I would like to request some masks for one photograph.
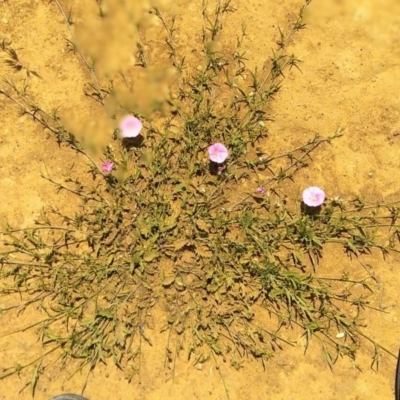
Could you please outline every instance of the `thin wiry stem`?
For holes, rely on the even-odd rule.
[[[24,98],[24,100],[29,101],[34,108],[34,111],[30,110],[23,104],[4,90],[0,89],[0,93],[3,94],[19,106],[23,112],[31,116],[34,120],[39,122],[41,124],[46,128],[53,132],[53,133],[58,134],[58,129],[54,127],[47,123],[45,119],[40,113],[44,114],[45,116],[58,123],[61,129],[63,128],[59,121],[55,119],[50,115],[41,109],[40,109],[33,103],[28,99]],[[99,169],[97,163],[82,149],[72,143],[69,143],[72,148],[78,152],[84,155],[93,165],[98,171]],[[39,112],[40,117],[36,116]],[[16,89],[12,84],[11,86],[16,90]],[[7,80],[6,83],[10,84]]]
[[[293,23],[291,28],[284,41],[281,45],[276,56],[277,59],[279,59],[294,33],[295,31],[299,30],[299,24],[304,12],[306,8],[311,2],[311,0],[306,0],[306,4],[301,8],[297,19],[295,23]],[[266,77],[265,77],[257,91],[258,92],[260,92],[265,84],[271,76],[273,69],[271,68]],[[283,68],[280,69],[282,69],[290,63],[286,61]]]
[[[90,65],[80,49],[77,46],[77,50],[79,54],[86,66],[89,71],[96,86],[97,91],[100,98],[101,104],[104,105],[104,100],[98,80],[95,74],[92,66],[90,66]],[[66,23],[72,39],[73,41],[75,38],[75,36],[70,26],[70,23],[67,16],[66,16],[65,12],[60,3],[59,0],[54,0],[56,3],[61,12]]]

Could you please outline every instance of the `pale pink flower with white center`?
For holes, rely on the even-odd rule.
[[[108,173],[112,172],[112,171],[114,167],[114,163],[111,161],[108,160],[102,163],[102,170],[104,173]]]
[[[257,194],[264,195],[266,192],[266,188],[261,186],[259,187],[257,187],[255,191],[256,191]]]
[[[304,190],[302,196],[304,204],[311,207],[317,207],[321,205],[324,201],[326,196],[324,191],[320,188],[315,186],[313,186]]]
[[[140,133],[143,127],[142,122],[137,118],[131,115],[128,115],[121,119],[119,126],[120,131],[122,139],[123,138],[133,138],[137,137]]]
[[[210,160],[216,163],[222,163],[227,159],[228,155],[228,151],[227,149],[223,144],[219,143],[215,143],[208,148],[208,151]]]

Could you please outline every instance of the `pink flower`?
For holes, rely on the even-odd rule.
[[[326,196],[324,191],[318,187],[313,186],[308,188],[304,190],[302,196],[304,204],[311,207],[317,207],[321,205],[324,201]]]
[[[121,119],[119,126],[122,138],[133,138],[137,137],[140,133],[143,127],[141,121],[137,118],[131,115],[128,115]]]
[[[112,172],[113,168],[114,168],[114,164],[113,162],[108,160],[109,161],[105,161],[102,165],[102,170],[104,173],[108,173]]]
[[[218,166],[217,170],[217,174],[219,175],[223,175],[222,174],[226,167],[224,166]]]
[[[215,143],[208,148],[209,157],[211,161],[218,163],[222,163],[227,159],[228,155],[228,151],[226,147],[223,144],[219,143]]]
[[[267,192],[266,191],[265,187],[264,187],[260,186],[262,187],[257,187],[256,189],[256,193],[259,194],[263,195]]]

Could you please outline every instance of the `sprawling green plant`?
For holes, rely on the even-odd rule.
[[[66,190],[81,198],[82,206],[72,215],[66,215],[55,207],[45,210],[32,228],[16,229],[4,222],[0,260],[1,294],[21,293],[24,301],[19,307],[38,306],[47,316],[33,325],[48,352],[26,365],[9,368],[3,377],[33,365],[38,366],[51,352],[59,352],[65,362],[72,357],[93,368],[97,362],[111,359],[131,376],[138,371],[138,357],[143,351],[144,342],[159,340],[159,333],[148,331],[150,311],[156,307],[163,320],[161,331],[167,331],[166,359],[171,368],[180,352],[185,351],[195,364],[220,355],[238,369],[244,356],[249,354],[265,362],[279,348],[292,342],[285,338],[285,327],[297,325],[309,341],[313,336],[320,341],[327,361],[331,367],[339,355],[354,356],[362,337],[369,338],[360,329],[358,314],[368,303],[366,293],[374,288],[371,274],[357,280],[349,276],[323,277],[318,275],[318,263],[327,243],[336,243],[355,256],[377,247],[384,253],[394,248],[399,231],[397,223],[399,209],[393,204],[367,205],[360,199],[331,198],[313,212],[289,201],[282,183],[292,181],[298,171],[308,165],[312,151],[342,135],[340,130],[328,137],[316,136],[301,146],[266,156],[258,149],[267,139],[268,106],[279,90],[285,68],[297,67],[298,59],[286,51],[292,35],[304,27],[302,17],[307,1],[287,33],[282,29],[267,74],[246,70],[243,46],[245,28],[232,55],[213,50],[209,44],[220,34],[224,18],[231,11],[230,0],[217,0],[213,17],[204,12],[203,44],[204,68],[193,68],[179,55],[174,42],[174,19],[167,18],[155,7],[152,12],[164,23],[171,63],[179,72],[168,105],[145,119],[129,108],[122,111],[140,117],[144,125],[141,138],[122,140],[117,129],[105,151],[103,167],[63,125],[56,112],[47,113],[22,89],[7,78],[1,93],[19,104],[22,110],[55,133],[59,141],[88,157],[93,180],[71,177],[61,184],[45,173],[58,190]],[[92,96],[103,104],[107,96],[115,96],[119,88],[110,83],[107,89],[101,89],[92,66],[86,62],[94,79]],[[224,143],[230,155],[224,165],[209,162],[207,150],[212,143]],[[151,61],[144,52],[145,36],[138,45],[137,61],[141,68],[148,69]],[[381,244],[375,236],[376,230],[390,228],[390,241]],[[259,182],[248,192],[240,192],[243,180]],[[264,321],[257,317],[261,309],[267,310],[270,319]],[[380,346],[373,341],[378,358]],[[357,313],[349,314],[350,305]]]

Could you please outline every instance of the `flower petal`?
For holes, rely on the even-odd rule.
[[[215,143],[208,148],[209,157],[211,161],[218,163],[222,163],[227,159],[229,154],[227,148],[221,143]]]
[[[303,202],[308,206],[313,207],[317,207],[321,205],[324,201],[326,196],[324,191],[320,188],[315,186],[313,186],[304,190],[302,194]]]
[[[140,133],[143,127],[142,122],[137,118],[131,115],[128,115],[121,119],[119,126],[120,132],[122,138],[132,138],[137,137]]]

